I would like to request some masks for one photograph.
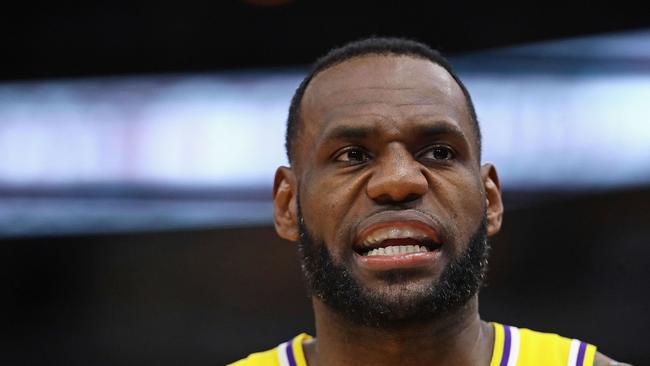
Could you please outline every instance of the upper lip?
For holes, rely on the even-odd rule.
[[[364,240],[374,232],[385,227],[389,227],[412,228],[425,235],[426,238],[421,245],[440,245],[442,241],[439,225],[432,217],[418,210],[408,209],[409,210],[389,211],[383,211],[373,215],[362,221],[358,227],[357,234],[354,242],[356,247],[366,249],[381,246],[381,242],[371,246],[363,244]]]

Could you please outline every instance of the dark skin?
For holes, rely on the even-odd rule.
[[[487,236],[493,236],[500,230],[503,211],[499,181],[495,167],[489,163],[480,165],[478,146],[464,95],[447,70],[427,60],[406,56],[367,55],[349,60],[321,72],[311,81],[302,101],[302,126],[296,142],[293,167],[279,167],[276,173],[274,188],[274,215],[276,230],[281,237],[293,241],[299,240],[297,200],[299,194],[304,221],[313,236],[323,241],[336,262],[344,264],[357,281],[369,291],[380,294],[387,299],[408,298],[435,281],[446,266],[466,249],[470,238],[479,226],[484,215],[487,219]],[[318,338],[304,344],[308,365],[461,365],[489,365],[494,339],[493,327],[479,318],[478,299],[476,294],[465,306],[429,322],[412,324],[389,330],[355,324],[331,309],[317,297],[312,297]],[[354,246],[361,227],[376,214],[398,206],[405,211],[417,211],[432,219],[436,230],[446,236],[438,258],[418,267],[418,275],[409,277],[408,283],[386,285],[377,269],[364,267],[355,255]],[[595,365],[610,365],[611,360],[599,354]],[[389,215],[387,224],[406,225],[398,215],[392,220]]]

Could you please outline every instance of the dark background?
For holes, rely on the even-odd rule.
[[[0,239],[0,365],[221,364],[270,347],[304,330],[313,333],[311,310],[304,291],[294,245],[277,239],[271,226],[174,231],[12,238]],[[281,4],[273,6],[243,2],[143,1],[128,3],[22,4],[20,9],[4,9],[0,26],[1,61],[0,80],[17,80],[129,74],[256,69],[307,64],[330,47],[369,34],[410,36],[422,40],[452,56],[489,48],[571,36],[650,27],[646,11],[619,2],[602,7],[593,4],[573,9],[548,5],[503,9],[472,9],[468,1],[432,7],[403,2],[386,5],[369,2],[257,2]],[[506,209],[504,231],[494,240],[489,281],[480,298],[483,318],[579,338],[595,344],[606,354],[639,365],[650,364],[646,333],[649,325],[648,260],[650,253],[650,186],[583,192],[555,191],[505,191]]]
[[[650,15],[642,4],[632,5],[632,1],[619,1],[602,4],[569,2],[528,2],[499,7],[477,7],[470,1],[439,2],[401,1],[289,1],[285,0],[211,1],[188,0],[180,1],[116,1],[94,2],[18,2],[4,7],[0,13],[0,39],[2,59],[0,78],[9,79],[166,72],[209,71],[228,69],[280,67],[309,64],[331,47],[371,34],[412,37],[425,42],[449,55],[495,47],[573,36],[641,28],[650,26]],[[254,4],[280,4],[275,6]]]

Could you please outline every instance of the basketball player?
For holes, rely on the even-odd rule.
[[[315,315],[317,339],[303,333],[269,351],[253,354],[233,365],[239,366],[294,365],[303,366],[378,365],[502,365],[614,365],[618,364],[596,351],[596,347],[581,341],[480,320],[477,294],[485,275],[488,251],[487,238],[500,231],[503,209],[497,169],[490,163],[481,164],[481,134],[470,95],[444,58],[427,46],[413,41],[389,38],[371,38],[344,45],[321,58],[295,92],[289,112],[286,143],[290,166],[277,169],[274,185],[274,223],[280,237],[299,242],[303,271],[309,286]]]

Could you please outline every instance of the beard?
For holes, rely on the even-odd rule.
[[[408,269],[385,271],[380,278],[385,284],[385,289],[375,290],[363,286],[352,274],[344,264],[336,263],[324,242],[315,238],[306,226],[298,202],[299,228],[300,232],[299,249],[302,261],[302,269],[306,279],[310,295],[319,298],[323,303],[355,324],[381,328],[397,327],[436,320],[463,308],[479,290],[485,278],[489,248],[487,241],[487,220],[485,216],[467,244],[465,251],[452,260],[442,271],[439,276],[424,286],[417,287],[409,286],[418,272]]]

